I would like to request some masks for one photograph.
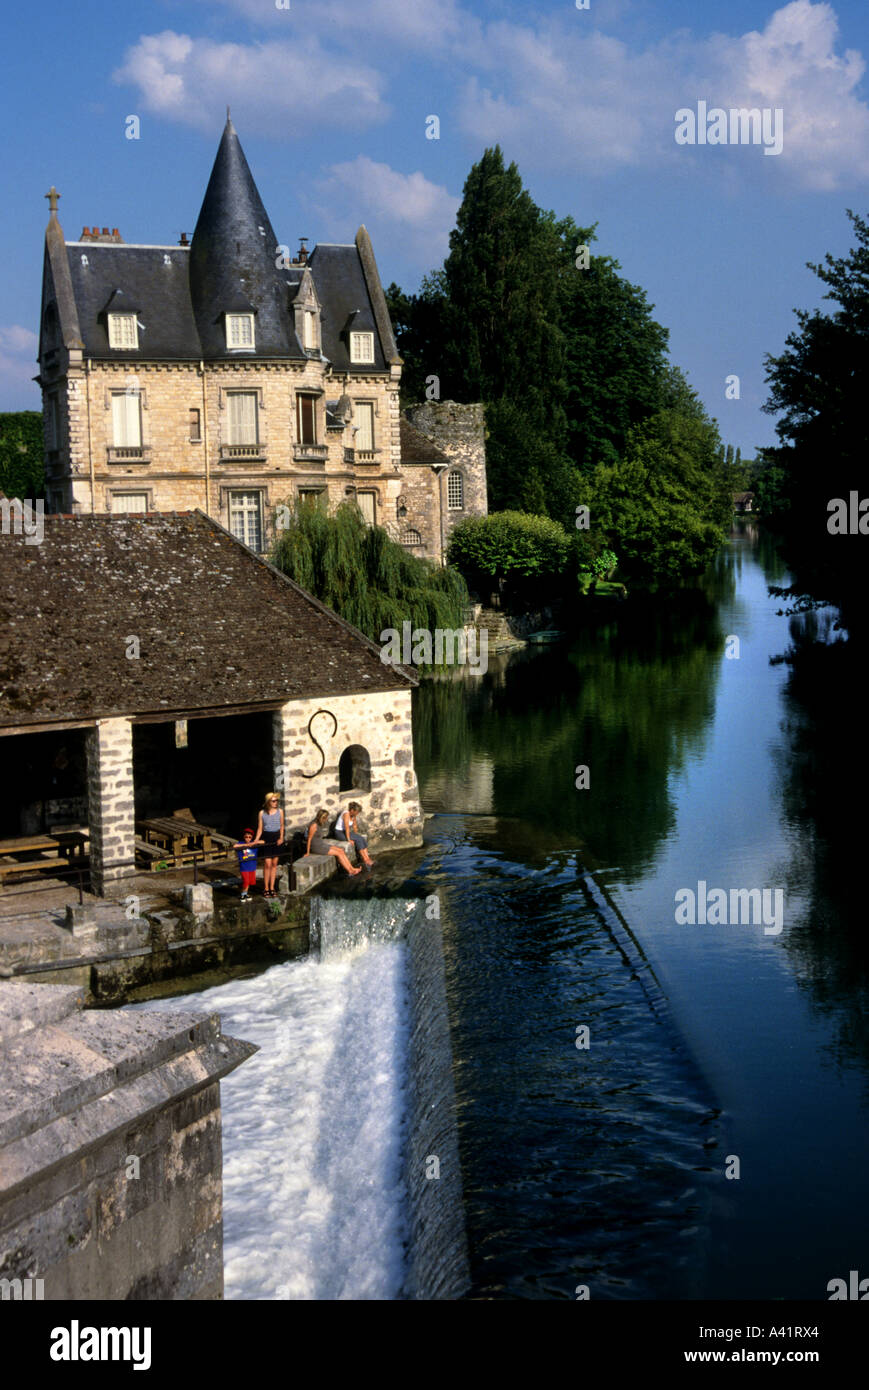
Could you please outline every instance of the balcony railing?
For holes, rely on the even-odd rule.
[[[293,450],[294,461],[298,462],[319,463],[325,464],[328,456],[328,446],[324,444],[295,444]]]
[[[265,449],[260,443],[249,443],[246,444],[222,445],[220,449],[220,460],[261,460],[265,458]]]
[[[109,446],[107,450],[107,461],[111,463],[134,462],[148,462],[148,454],[143,446]]]

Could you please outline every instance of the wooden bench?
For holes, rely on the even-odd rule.
[[[31,860],[16,860],[9,858],[1,858],[0,863],[0,885],[4,882],[7,877],[13,874],[25,872],[30,873],[47,869],[64,870],[69,867],[66,859],[59,858]]]
[[[158,862],[162,862],[168,865],[171,856],[164,850],[137,837],[134,841],[136,855],[140,856],[146,860],[148,869],[153,870]]]

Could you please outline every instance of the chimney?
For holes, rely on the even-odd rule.
[[[82,230],[81,241],[86,242],[117,243],[123,244],[123,239],[120,234],[119,229],[113,228],[110,232],[108,227],[103,227],[101,231],[97,225],[90,228],[86,226]]]
[[[305,244],[308,239],[307,237],[300,237],[300,245],[297,259],[297,263],[302,265],[306,264],[308,256],[307,248]]]
[[[180,234],[180,239],[178,243],[179,246],[186,247],[190,245],[186,232],[182,231]]]

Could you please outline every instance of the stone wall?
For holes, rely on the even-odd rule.
[[[274,715],[274,749],[275,789],[281,793],[287,833],[307,827],[319,807],[329,810],[331,818],[352,799],[363,807],[360,820],[374,845],[422,844],[422,815],[413,759],[410,691],[392,691],[290,702]],[[358,786],[341,791],[339,783],[339,764],[342,753],[352,745],[364,747],[370,760],[370,791]],[[311,730],[325,753],[325,765],[320,773],[321,754],[308,733],[308,725],[316,711],[327,711],[311,721]],[[336,731],[328,711],[337,719]]]
[[[94,728],[87,730],[86,742],[89,815],[90,874],[94,891],[101,893],[107,882],[135,872],[135,817],[132,752],[132,725],[127,718],[100,719]]]
[[[411,424],[435,443],[450,458],[451,472],[458,471],[463,479],[463,508],[449,507],[448,474],[443,479],[443,518],[444,544],[446,548],[452,527],[467,516],[478,516],[487,514],[487,494],[485,448],[485,421],[484,406],[480,403],[462,404],[451,401],[429,401],[408,408],[405,413]]]
[[[221,1035],[217,1015],[82,1011],[79,989],[14,982],[0,985],[0,1279],[42,1279],[45,1300],[220,1299],[223,1293],[222,1170],[219,1080],[254,1053],[254,1046]]]

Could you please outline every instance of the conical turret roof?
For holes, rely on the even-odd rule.
[[[278,242],[231,120],[228,116],[192,240],[190,252],[190,292],[199,335],[205,357],[234,357],[240,354],[227,349],[224,319],[225,313],[254,312],[255,356],[303,356],[291,324],[286,285],[277,268]]]

